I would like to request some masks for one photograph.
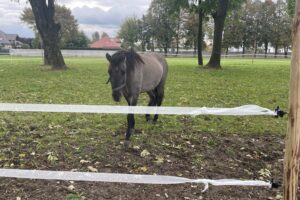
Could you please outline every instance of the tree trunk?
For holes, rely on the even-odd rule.
[[[229,49],[230,48],[226,47],[226,57],[228,57],[228,53]]]
[[[176,55],[178,55],[179,51],[179,38],[177,38],[176,41]]]
[[[178,55],[179,51],[180,36],[180,28],[181,20],[180,15],[179,13],[177,28],[176,43],[176,55]]]
[[[199,22],[198,27],[198,45],[197,43],[198,47],[198,65],[202,66],[203,64],[202,48],[203,44],[202,38],[203,38],[202,34],[203,30],[202,31],[203,21],[203,14],[201,6],[201,0],[199,0],[198,3],[198,18]]]
[[[168,51],[168,47],[166,46],[164,46],[164,51],[165,57],[167,55]]]
[[[141,43],[142,48],[142,52],[145,52],[146,50],[146,43],[144,42]]]
[[[197,40],[194,40],[193,44],[194,52],[194,57],[196,57],[197,51]]]
[[[209,61],[206,67],[214,69],[221,69],[220,60],[221,62],[221,55],[222,37],[224,28],[224,24],[226,16],[229,0],[219,0],[218,2],[219,5],[216,12],[212,14],[212,16],[214,20],[214,29],[213,48],[212,53]]]
[[[300,58],[300,19],[300,1],[296,0],[295,13],[292,31],[292,49],[291,70],[290,75],[289,96],[288,119],[288,126],[285,145],[284,166],[283,184],[284,192],[284,200],[296,200],[298,196],[297,193],[299,189],[299,184],[298,186],[299,178],[300,150],[300,92],[300,64],[299,66]]]
[[[154,39],[152,37],[151,42],[151,52],[154,52],[155,50],[154,43]]]
[[[275,45],[275,50],[274,57],[277,58],[278,45],[276,43]]]
[[[242,57],[244,57],[245,53],[245,45],[243,43],[242,52]]]
[[[256,57],[257,51],[257,41],[255,39],[254,52],[254,57]]]
[[[285,56],[283,57],[287,58],[288,51],[288,47],[286,46],[284,46],[284,54]]]
[[[54,18],[55,8],[54,4],[54,0],[48,0],[48,4],[46,0],[29,0],[34,15],[37,28],[43,42],[44,50],[44,65],[51,65],[53,69],[65,69],[67,68],[65,64],[64,59],[61,53],[59,45],[60,38],[59,37],[60,25],[54,22]]]
[[[265,41],[264,43],[265,51],[265,59],[267,57],[268,49],[268,42]]]

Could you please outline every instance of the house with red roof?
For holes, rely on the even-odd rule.
[[[121,49],[121,43],[120,39],[116,38],[113,38],[107,37],[106,36],[102,38],[97,41],[96,41],[91,44],[90,43],[90,48],[97,48],[104,49],[117,50]]]

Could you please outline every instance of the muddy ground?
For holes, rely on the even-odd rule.
[[[173,151],[159,152],[162,149],[151,149],[146,143],[134,148],[132,147],[128,152],[124,152],[120,144],[116,146],[112,145],[103,159],[87,160],[81,159],[81,163],[67,160],[61,161],[54,167],[48,165],[46,160],[35,157],[34,162],[28,158],[19,162],[14,159],[14,165],[9,166],[5,166],[5,163],[0,161],[0,167],[5,167],[31,169],[57,170],[88,169],[88,165],[101,172],[132,173],[170,175],[192,178],[208,178],[217,179],[228,178],[269,180],[274,179],[282,182],[284,137],[270,134],[260,135],[255,135],[209,134],[198,132],[197,134],[201,139],[187,141],[182,149],[180,145],[176,146],[168,146]],[[174,185],[155,185],[96,183],[88,182],[53,181],[31,180],[27,180],[4,178],[0,178],[0,200],[23,200],[28,199],[32,200],[65,199],[88,199],[90,200],[113,199],[209,199],[213,200],[232,199],[282,199],[282,188],[278,189],[272,189],[261,187],[217,187],[211,186],[207,192],[201,193],[203,185],[190,184]],[[150,154],[145,157],[141,156],[141,152],[147,148]],[[2,144],[0,148],[4,149],[8,146]],[[155,155],[162,155],[160,159]],[[23,153],[27,149],[22,149]]]

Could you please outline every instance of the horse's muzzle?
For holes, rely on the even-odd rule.
[[[122,94],[121,96],[121,92],[117,91],[116,91],[112,93],[112,98],[113,96],[114,101],[119,102],[120,102]]]

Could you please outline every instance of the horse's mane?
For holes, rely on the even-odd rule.
[[[138,63],[144,63],[144,62],[140,55],[133,50],[134,49],[130,49],[128,50],[120,50],[114,54],[113,53],[111,61],[114,65],[118,65],[121,62],[126,58],[126,61],[127,69],[134,69],[135,65]]]

